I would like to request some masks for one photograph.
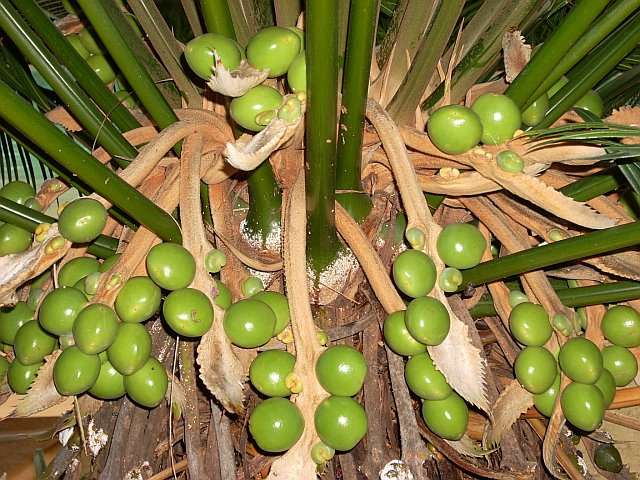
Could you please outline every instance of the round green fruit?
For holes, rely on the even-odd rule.
[[[448,397],[452,391],[444,376],[435,366],[427,352],[414,356],[409,359],[405,366],[405,379],[409,388],[413,393],[422,398],[428,400],[442,400]]]
[[[426,345],[439,345],[445,339],[448,334],[450,326],[450,319],[449,314],[445,306],[437,299],[430,297],[420,297],[411,301],[407,308],[405,316],[405,323],[410,335],[420,342]]]
[[[58,392],[62,395],[78,395],[90,389],[95,383],[100,373],[101,363],[98,355],[93,355],[84,353],[74,345],[64,350],[55,362],[53,376],[55,385]]]
[[[30,365],[24,365],[16,359],[14,359],[9,366],[7,373],[7,379],[9,386],[14,393],[22,395],[26,394],[28,392],[29,388],[35,379],[38,371],[43,364],[43,362]]]
[[[252,296],[252,299],[260,301],[268,305],[274,312],[276,319],[276,323],[273,334],[275,336],[282,332],[287,326],[290,320],[290,314],[288,301],[285,295],[281,293],[272,291],[262,291]]]
[[[76,346],[83,352],[87,354],[97,354],[107,349],[114,341],[118,332],[119,322],[116,314],[114,310],[106,305],[96,303],[86,307],[79,313],[73,326],[73,335]]]
[[[422,407],[422,415],[426,425],[433,432],[444,439],[456,441],[460,439],[466,431],[468,423],[468,408],[465,402],[456,392],[452,392],[449,396],[441,400],[424,400]]]
[[[107,60],[103,55],[98,54],[94,54],[87,57],[86,61],[89,66],[104,84],[108,84],[112,83],[116,79],[116,75],[114,71]]]
[[[306,92],[306,63],[305,52],[301,51],[292,62],[287,73],[287,81],[289,86],[294,93],[302,92]]]
[[[30,365],[42,362],[45,357],[53,352],[56,345],[56,338],[43,330],[37,321],[33,320],[26,323],[20,327],[15,336],[14,343],[14,349],[17,360],[24,365]]]
[[[612,373],[608,370],[604,368],[601,375],[594,385],[599,389],[602,394],[604,402],[605,408],[608,408],[613,401],[616,391],[616,382],[614,377]]]
[[[29,184],[22,181],[16,180],[6,183],[0,190],[0,197],[7,199],[19,204],[23,205],[30,199],[36,196],[35,189]]]
[[[168,386],[168,379],[166,371],[162,364],[155,357],[149,357],[146,361],[143,366],[133,373],[124,377],[124,384],[126,393],[132,400],[138,404],[148,408],[153,408],[160,404],[165,396]]]
[[[259,292],[264,291],[264,285],[261,279],[255,276],[250,276],[245,278],[241,285],[241,291],[245,297],[251,297]]]
[[[264,85],[259,85],[254,87],[241,96],[233,99],[230,103],[230,114],[233,120],[238,124],[249,131],[258,132],[265,128],[266,124],[262,125],[256,122],[256,117],[263,112],[275,110],[282,104],[283,98],[279,91],[271,87]]]
[[[142,367],[147,361],[151,353],[151,337],[143,325],[136,323],[121,323],[115,338],[113,342],[107,350],[108,359],[117,371],[123,375],[131,375]]]
[[[286,28],[295,33],[298,37],[301,43],[300,51],[303,51],[304,48],[305,34],[303,30],[297,27],[293,26],[288,26],[284,28]]]
[[[599,94],[592,90],[591,90],[575,103],[574,107],[580,108],[588,111],[594,114],[596,117],[601,118],[604,113],[604,104],[602,99]]]
[[[401,292],[413,298],[421,297],[427,295],[434,287],[437,275],[436,267],[432,259],[422,251],[410,249],[404,251],[397,256],[393,263],[393,278],[396,285]]]
[[[292,393],[286,382],[287,376],[293,372],[296,359],[291,353],[280,350],[269,350],[260,353],[255,357],[250,366],[249,375],[252,384],[261,394],[271,397],[284,397],[288,396]]]
[[[0,343],[8,345],[13,345],[17,331],[26,323],[34,319],[34,310],[26,303],[22,301],[18,301],[13,307],[0,307]]]
[[[255,407],[249,418],[249,431],[259,448],[266,452],[273,453],[284,452],[293,446],[300,438],[304,430],[304,418],[296,405],[284,398],[271,398],[262,402]]]
[[[43,328],[54,335],[64,335],[72,332],[73,325],[78,315],[87,302],[85,295],[80,291],[72,287],[56,288],[45,296],[41,304],[38,313],[38,321]]]
[[[624,465],[618,449],[612,444],[602,443],[597,446],[594,451],[594,462],[599,469],[614,473],[619,473],[622,469]]]
[[[446,265],[460,269],[465,269],[473,267],[480,263],[483,254],[486,248],[486,241],[483,235],[475,226],[464,223],[448,224],[440,233],[437,240],[437,248],[438,254],[441,259]]]
[[[356,395],[363,385],[368,370],[366,362],[362,353],[350,346],[344,345],[336,345],[329,348],[322,353],[316,362],[315,371],[319,382],[324,389],[332,395],[349,397]]]
[[[89,389],[89,393],[98,399],[107,400],[112,400],[122,397],[125,393],[124,378],[111,364],[108,360],[101,363],[100,372],[93,386]]]
[[[77,34],[72,34],[65,37],[66,39],[74,49],[82,58],[86,60],[90,55],[89,51],[86,48]]]
[[[214,303],[219,307],[226,310],[231,306],[232,302],[232,297],[231,292],[227,286],[221,281],[216,279],[217,294],[214,299]]]
[[[608,309],[602,319],[601,328],[604,335],[611,343],[624,347],[630,348],[640,346],[640,314],[634,309],[625,305],[617,305]]]
[[[96,200],[89,198],[81,198],[73,201],[64,207],[59,217],[58,222],[59,230],[62,236],[73,243],[86,243],[92,241],[100,235],[106,224],[107,218],[107,212],[104,206]]]
[[[213,308],[209,299],[204,293],[197,289],[189,288],[183,288],[171,292],[164,301],[163,306],[163,317],[172,330],[179,335],[187,337],[199,337],[205,334],[210,328],[212,324],[214,316]]]
[[[485,93],[477,98],[474,102],[471,108],[478,116],[482,125],[482,135],[481,140],[484,144],[495,145],[503,144],[507,141],[512,139],[515,133],[520,127],[522,122],[520,110],[513,100],[505,95],[490,93]]]
[[[215,65],[215,53],[227,70],[231,70],[235,69],[240,65],[242,57],[241,50],[236,42],[220,34],[214,33],[206,33],[195,38],[188,42],[184,50],[184,54],[188,64],[195,74],[206,81],[212,76]]]
[[[537,410],[545,416],[547,417],[551,417],[554,409],[556,399],[560,390],[560,382],[561,380],[560,375],[557,374],[553,384],[545,391],[539,394],[534,395],[534,404]]]
[[[555,358],[548,350],[543,347],[532,346],[524,349],[519,353],[514,365],[515,374],[517,379],[526,390],[534,394],[539,394],[544,392],[551,387],[557,375],[557,366]]]
[[[576,337],[567,341],[560,350],[558,360],[562,370],[572,381],[587,384],[591,384],[595,383],[602,373],[603,361],[601,353],[593,342],[583,337]]]
[[[98,271],[100,265],[97,259],[90,257],[76,257],[63,265],[58,272],[58,285],[61,287],[72,287],[80,280],[84,278],[90,274]]]
[[[252,299],[246,299],[238,301],[234,304],[226,311],[223,323],[225,332],[233,344],[243,348],[255,348],[267,343],[273,334],[276,323],[276,317],[272,309],[266,304],[260,301]]]
[[[339,451],[348,451],[355,447],[366,434],[368,427],[367,416],[363,407],[351,397],[343,397],[331,396],[320,403],[316,409],[314,420],[316,430],[321,440],[328,446]]]
[[[151,318],[158,312],[161,301],[161,289],[148,277],[140,276],[138,277],[133,277],[126,281],[121,290],[119,291],[115,301],[115,310],[121,320],[128,323],[141,323]]]
[[[385,341],[391,350],[400,355],[408,356],[419,355],[426,352],[426,346],[415,339],[408,331],[405,320],[406,316],[405,311],[400,311],[390,314],[385,320],[383,326],[383,332]]]
[[[265,28],[258,32],[254,37],[250,39],[246,49],[247,59],[250,64],[256,68],[262,70],[269,69],[269,78],[274,78],[285,74],[293,61],[300,51],[301,47],[301,42],[299,36],[294,32],[289,29],[282,27],[274,26]]]
[[[28,231],[8,223],[6,223],[0,226],[0,257],[2,256],[24,252],[30,247],[33,241],[33,235]]]
[[[172,243],[161,243],[151,248],[146,259],[146,266],[149,277],[159,286],[167,290],[175,290],[189,286],[193,280],[195,276],[196,265],[193,257],[189,251],[180,245]]]
[[[637,360],[632,352],[626,348],[615,345],[605,347],[602,351],[603,367],[610,372],[613,376],[616,386],[621,387],[625,386],[631,382],[636,376],[638,372]]]
[[[539,124],[544,118],[549,107],[549,96],[545,93],[539,97],[528,107],[522,113],[522,121],[525,125],[533,127]]]
[[[480,119],[477,114],[470,109],[466,107],[458,105],[448,105],[438,109],[431,114],[427,123],[427,131],[430,138],[434,145],[440,150],[445,153],[454,155],[464,153],[476,146],[479,142],[482,136],[483,128]]]
[[[515,339],[523,345],[532,346],[542,346],[550,339],[553,331],[549,319],[548,315],[542,306],[528,302],[524,302],[515,306],[512,310],[509,319],[509,325],[511,333]]]
[[[603,397],[597,387],[590,385],[575,382],[568,385],[563,391],[561,395],[561,404],[564,415],[568,422],[579,429],[586,432],[591,432],[600,426],[602,422],[604,414],[604,402]]]

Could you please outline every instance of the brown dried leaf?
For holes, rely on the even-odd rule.
[[[68,131],[75,132],[81,131],[84,129],[67,110],[64,106],[59,106],[45,113],[45,117],[52,122],[56,124],[60,125]]]
[[[491,422],[487,424],[487,428],[484,435],[483,443],[485,447],[490,447],[499,445],[503,433],[510,429],[513,424],[517,421],[521,414],[527,411],[533,404],[533,395],[524,389],[517,380],[513,379],[509,384],[501,393],[496,401],[493,405],[490,414]]]
[[[640,261],[638,252],[622,252],[620,253],[587,259],[584,261],[605,273],[611,274],[634,280],[640,281]]]
[[[502,40],[503,54],[506,78],[507,83],[511,83],[516,76],[523,70],[529,61],[532,49],[530,45],[527,45],[525,40],[520,31],[514,29],[504,33]]]
[[[53,379],[53,372],[55,362],[61,353],[61,349],[44,358],[46,363],[37,371],[37,376],[27,393],[16,405],[15,415],[21,417],[25,417],[41,411],[63,402],[67,397],[61,396],[57,391]]]

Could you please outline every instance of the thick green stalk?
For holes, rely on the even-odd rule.
[[[354,190],[361,191],[361,159],[365,111],[369,84],[369,76],[378,10],[378,0],[352,0],[350,8],[345,67],[343,76],[342,101],[342,113],[340,119],[340,127],[337,151],[336,183],[337,189]]]
[[[0,80],[0,116],[53,159],[80,179],[97,193],[111,202],[118,208],[165,240],[175,242],[181,242],[181,233],[178,225],[170,215],[123,180],[74,142],[4,83]]]
[[[545,128],[551,125],[567,111],[584,95],[612,70],[627,54],[633,50],[640,40],[640,10],[631,17],[615,32],[604,41],[587,57],[574,68],[569,76],[569,82],[550,99],[550,106],[544,119],[536,128]]]
[[[208,32],[213,32],[218,33],[227,37],[235,39],[236,37],[229,7],[227,0],[200,0],[200,6],[205,25]]]
[[[45,223],[52,224],[56,222],[56,219],[37,211],[16,203],[4,198],[0,197],[0,221],[9,223],[34,233],[39,224]],[[118,240],[114,238],[101,235],[89,246],[89,253],[104,258],[111,256],[117,252]]]
[[[104,84],[81,56],[76,51],[33,0],[12,0],[14,5],[26,19],[36,30],[47,46],[60,62],[64,64],[78,83],[104,112],[106,112],[116,126],[122,131],[127,131],[140,127],[140,124],[111,91]]]
[[[560,189],[563,194],[570,197],[579,202],[584,202],[618,189],[622,186],[614,173],[600,173],[591,175],[571,183]]]
[[[130,144],[124,138],[107,117],[100,111],[67,71],[53,56],[33,30],[28,26],[22,17],[10,4],[8,0],[0,0],[0,28],[9,36],[29,62],[33,64],[70,110],[76,118],[97,141],[101,145],[113,156],[131,159],[137,155],[137,150]]]
[[[162,130],[178,120],[175,113],[165,98],[158,89],[150,75],[140,63],[134,52],[117,27],[113,17],[122,14],[114,3],[105,0],[78,0],[78,3],[89,20],[114,61],[146,110]]]
[[[415,113],[425,89],[425,79],[430,78],[432,73],[445,50],[466,0],[447,0],[439,5],[432,22],[422,41],[415,58],[404,80],[388,106],[388,110],[391,116],[398,122],[414,123]]]
[[[253,171],[249,173],[247,179],[250,203],[248,212],[246,218],[246,228],[249,232],[260,236],[262,244],[265,245],[267,238],[271,232],[279,230],[281,217],[281,206],[282,198],[280,189],[275,179],[273,171],[269,162],[265,161]]]
[[[630,14],[635,10],[640,7],[640,0],[619,0],[598,19],[579,39],[572,48],[570,48],[555,66],[551,72],[537,88],[527,103],[531,103],[542,94],[547,91],[565,74],[583,58],[593,48],[616,28],[625,21]]]
[[[463,289],[468,285],[476,286],[493,281],[559,264],[593,256],[600,255],[640,244],[640,222],[635,222],[592,232],[541,246],[532,248],[482,263],[470,269],[463,271],[463,281],[459,289]]]
[[[307,251],[309,260],[316,272],[320,272],[334,259],[338,249],[339,243],[335,227],[335,177],[338,74],[338,61],[337,54],[338,32],[335,16],[338,6],[338,0],[308,0],[306,6],[306,49],[308,112],[306,116],[306,191],[308,223],[307,232]]]
[[[524,107],[531,98],[538,87],[591,25],[593,21],[609,4],[609,0],[579,0],[554,32],[510,85],[506,92],[520,108]]]
[[[585,287],[567,288],[557,289],[556,292],[561,302],[566,306],[571,308],[575,308],[588,306],[622,302],[640,298],[640,282],[628,281],[620,281]],[[479,318],[498,315],[490,296],[488,298],[484,298],[475,306],[469,311],[473,318]]]

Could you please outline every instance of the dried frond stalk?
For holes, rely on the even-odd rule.
[[[513,379],[501,393],[493,406],[490,414],[491,422],[487,424],[483,441],[485,447],[490,447],[498,445],[504,432],[508,430],[519,419],[520,415],[528,410],[533,404],[533,395],[524,389],[517,380]]]
[[[44,358],[44,365],[38,370],[36,378],[30,387],[26,395],[22,397],[16,406],[15,412],[16,416],[26,417],[39,412],[63,402],[67,397],[63,397],[57,391],[53,379],[54,364],[62,352],[59,350]]]

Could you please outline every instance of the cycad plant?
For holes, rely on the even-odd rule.
[[[68,0],[61,2],[0,0],[0,108],[3,184],[0,195],[0,417],[58,416],[65,443],[51,463],[36,462],[38,478],[316,478],[481,478],[582,477],[638,468],[637,457],[615,449],[616,424],[637,429],[637,419],[613,410],[640,404],[637,358],[640,345],[639,165],[638,46],[640,39],[640,0],[256,0]]]

